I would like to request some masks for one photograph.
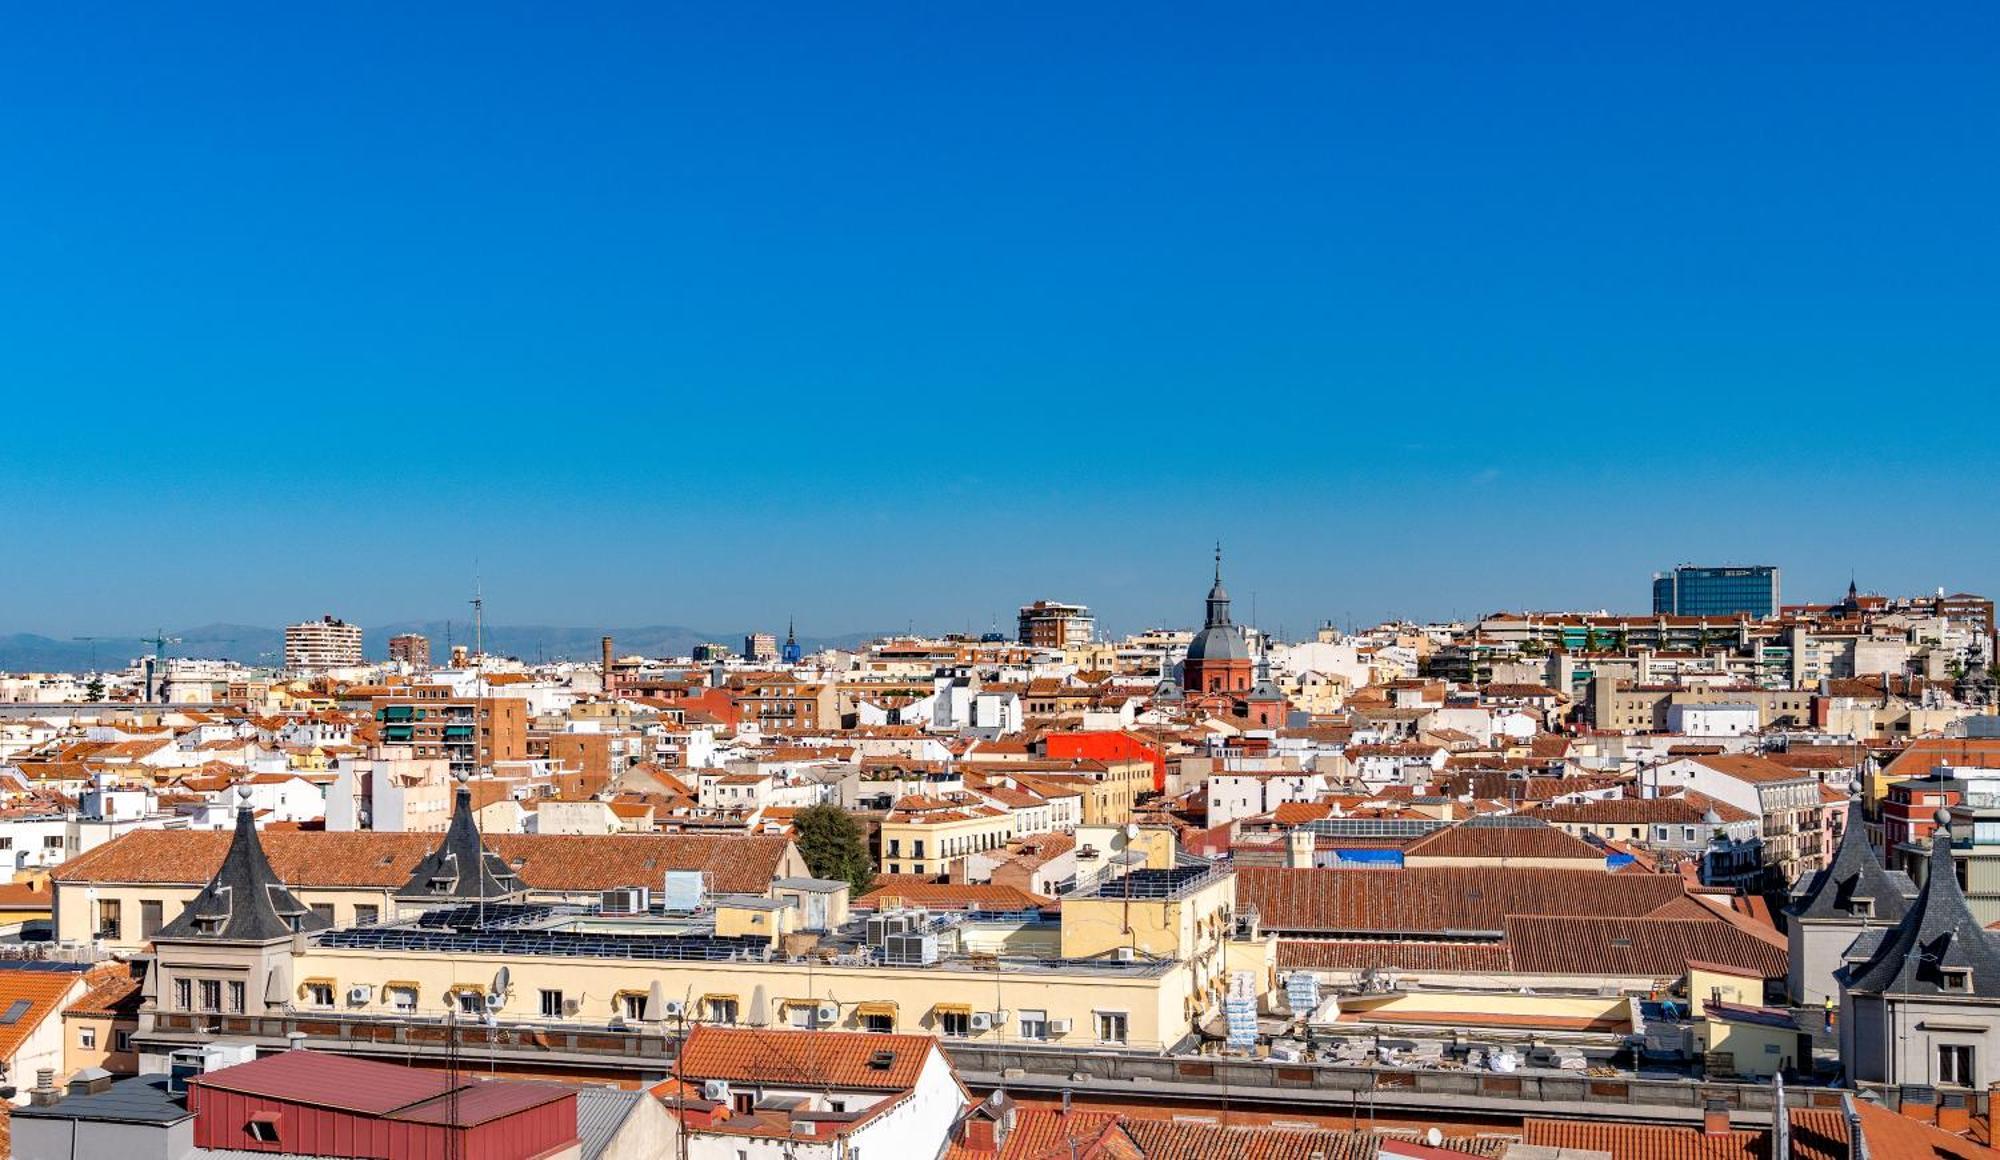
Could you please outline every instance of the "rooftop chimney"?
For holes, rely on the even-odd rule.
[[[1725,1135],[1731,1131],[1730,1112],[1727,1102],[1721,1099],[1709,1099],[1704,1104],[1703,1130],[1706,1135]]]
[[[44,1068],[36,1071],[36,1085],[30,1092],[30,1106],[49,1106],[59,1101],[60,1094],[54,1083],[54,1069]]]
[[[613,637],[606,635],[601,638],[602,659],[601,664],[601,678],[602,690],[607,696],[611,693],[614,681],[613,674],[614,648]]]

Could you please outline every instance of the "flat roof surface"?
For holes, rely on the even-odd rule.
[[[16,1106],[9,1111],[13,1118],[44,1118],[156,1124],[173,1124],[192,1117],[183,1100],[168,1091],[169,1076],[162,1074],[145,1074],[114,1081],[107,1090],[94,1094],[68,1096],[49,1106]]]

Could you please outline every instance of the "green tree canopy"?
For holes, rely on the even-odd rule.
[[[795,841],[811,873],[817,878],[848,881],[857,897],[867,889],[876,873],[869,859],[862,827],[848,811],[836,805],[822,803],[804,809],[794,817]]]

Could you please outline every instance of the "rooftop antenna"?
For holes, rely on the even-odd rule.
[[[477,576],[475,582],[475,597],[469,601],[474,613],[475,640],[474,654],[475,660],[483,656],[483,587]]]

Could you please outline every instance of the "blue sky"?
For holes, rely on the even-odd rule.
[[[0,629],[81,633],[222,620],[270,624],[331,610],[368,623],[457,614],[477,572],[497,623],[744,625],[798,615],[803,630],[979,627],[1035,596],[1091,602],[1113,629],[1198,618],[1211,540],[1227,541],[1232,589],[1270,625],[1523,607],[1643,607],[1649,571],[1682,560],[1779,563],[1790,599],[1835,593],[1853,568],[1874,589],[1996,588],[1992,422],[2000,408],[2000,10],[1990,5],[1715,5],[606,5],[68,6],[9,23],[0,47],[0,391],[4,391]]]

